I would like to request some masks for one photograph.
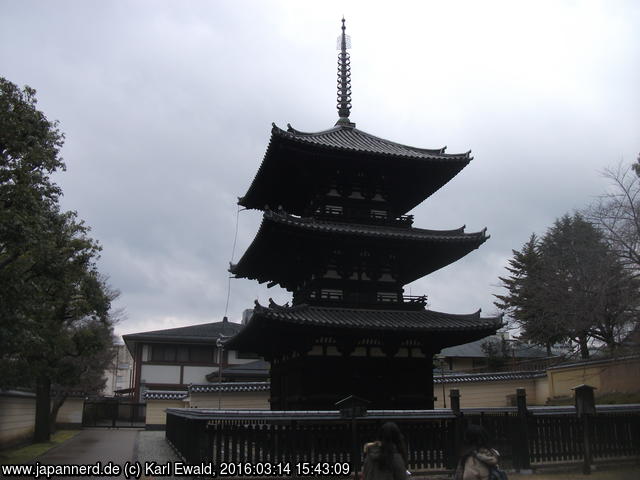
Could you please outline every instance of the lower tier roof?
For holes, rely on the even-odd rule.
[[[476,340],[495,333],[503,324],[502,317],[481,317],[479,311],[469,314],[452,314],[428,310],[414,311],[362,309],[312,306],[305,304],[291,307],[281,306],[262,307],[257,301],[248,325],[228,341],[225,347],[230,349],[257,353],[266,357],[289,350],[294,352],[302,345],[310,345],[318,342],[323,338],[332,338],[338,342],[342,339],[348,338],[355,342],[369,341],[368,345],[373,345],[391,340],[399,344],[405,341],[407,345],[426,348],[436,353],[446,347]]]

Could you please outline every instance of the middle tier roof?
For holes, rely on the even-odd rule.
[[[452,230],[432,230],[331,222],[312,218],[303,218],[284,213],[279,213],[268,210],[264,213],[261,226],[252,243],[237,264],[231,265],[230,270],[236,277],[254,279],[260,282],[275,282],[291,292],[312,274],[326,267],[335,251],[359,250],[366,249],[374,255],[383,252],[394,255],[398,282],[403,285],[422,277],[459,259],[478,247],[487,240],[486,229],[473,233],[464,233],[464,227]]]

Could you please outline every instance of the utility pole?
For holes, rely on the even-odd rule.
[[[222,392],[222,370],[224,350],[224,346],[223,335],[220,333],[216,341],[216,345],[218,349],[218,371],[219,375],[218,396],[218,409],[221,410]]]

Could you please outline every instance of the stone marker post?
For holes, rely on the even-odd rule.
[[[525,388],[516,388],[516,402],[518,414],[518,418],[517,422],[519,435],[516,438],[515,445],[517,445],[517,455],[515,455],[514,461],[516,470],[521,473],[532,473],[531,469],[530,460],[528,422],[528,414]]]
[[[592,417],[596,414],[594,393],[595,387],[583,384],[573,388],[575,395],[575,403],[577,416],[582,419],[584,459],[583,464],[583,474],[587,475],[591,474],[592,455],[591,448],[591,433]]]

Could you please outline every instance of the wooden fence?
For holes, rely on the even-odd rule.
[[[348,462],[353,470],[361,465],[362,444],[375,439],[379,426],[386,421],[396,421],[405,436],[408,449],[408,468],[412,471],[442,471],[455,469],[464,430],[468,424],[480,424],[487,430],[501,454],[501,466],[521,470],[551,462],[579,462],[583,456],[583,421],[578,420],[574,407],[528,407],[520,403],[519,407],[459,410],[453,398],[453,409],[410,411],[371,411],[356,420],[354,433],[352,420],[341,418],[339,411],[244,411],[197,409],[167,409],[166,437],[187,463],[196,464],[203,462],[222,463],[287,463],[293,466],[306,462],[313,464],[324,461],[331,465]],[[592,442],[592,457],[596,460],[611,458],[640,456],[640,405],[599,406],[589,425]],[[353,451],[361,452],[354,457]]]

